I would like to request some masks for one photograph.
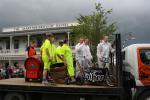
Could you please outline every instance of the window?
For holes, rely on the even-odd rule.
[[[6,49],[10,49],[10,40],[6,40]]]
[[[2,50],[2,44],[0,39],[0,50]]]
[[[43,38],[39,37],[37,37],[37,47],[40,48],[43,42]]]
[[[14,49],[19,49],[19,40],[14,40]]]
[[[141,60],[144,64],[149,66],[150,64],[150,49],[141,49],[140,52],[140,56]]]

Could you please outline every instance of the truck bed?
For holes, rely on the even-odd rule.
[[[78,85],[72,84],[68,85],[64,84],[48,85],[49,86],[44,85],[39,82],[25,82],[24,78],[12,78],[10,79],[0,80],[0,91],[21,92],[31,92],[42,93],[46,93],[63,94],[77,94],[94,95],[120,95],[121,89],[120,87],[115,87],[101,86],[85,85]]]

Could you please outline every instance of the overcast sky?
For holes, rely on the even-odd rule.
[[[112,21],[117,22],[118,28],[119,26],[118,32],[124,33],[128,33],[131,32],[137,37],[137,41],[135,42],[139,42],[139,40],[143,42],[150,42],[150,0],[0,0],[0,28],[6,27],[10,27],[24,25],[43,24],[59,22],[69,22],[76,21],[75,17],[78,17],[80,13],[81,14],[90,14],[94,9],[94,5],[97,1],[98,2],[102,3],[103,7],[107,9],[109,9],[113,8],[113,13],[109,17]]]

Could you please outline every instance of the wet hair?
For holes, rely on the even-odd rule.
[[[64,41],[65,40],[60,40],[59,43],[59,45],[63,45]]]
[[[66,38],[64,41],[63,39],[64,42],[62,43],[66,44],[68,42]]]
[[[86,37],[83,39],[88,40],[90,39]]]
[[[51,33],[47,33],[46,36],[49,37],[53,37],[55,36]]]
[[[78,39],[84,39],[86,37],[82,36]]]
[[[109,36],[105,35],[104,34],[103,39],[106,37],[107,37]]]
[[[30,43],[34,44],[38,42],[37,41],[34,40]]]
[[[78,39],[82,39],[85,40],[87,38],[84,36],[82,36]]]

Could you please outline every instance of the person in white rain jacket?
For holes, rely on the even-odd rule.
[[[85,58],[84,61],[84,65],[87,69],[87,67],[92,67],[92,61],[93,57],[92,57],[89,45],[89,39],[87,37],[85,40],[84,53]]]
[[[105,62],[107,62],[105,67],[106,67],[109,68],[109,58],[110,52],[114,52],[114,50],[111,46],[111,45],[108,41],[108,36],[104,36],[103,39],[104,40],[101,40],[97,47],[97,55],[98,65],[101,69],[102,68],[104,67],[103,64]]]
[[[84,68],[84,62],[85,58],[84,51],[85,43],[85,39],[82,37],[81,37],[78,44],[75,46],[75,52],[76,66],[76,75],[77,77],[80,72],[82,68],[83,70]]]

